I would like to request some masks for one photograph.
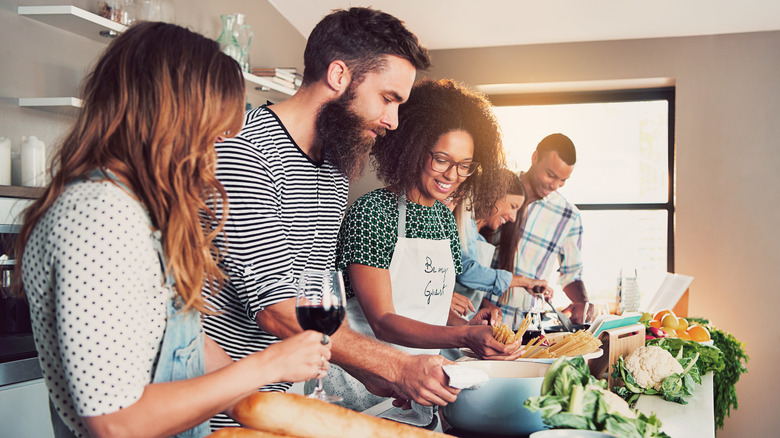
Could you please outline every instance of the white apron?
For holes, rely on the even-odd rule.
[[[398,239],[389,267],[395,312],[400,315],[430,324],[446,325],[455,281],[455,271],[449,240],[410,239],[405,237],[406,211],[406,197],[399,197]],[[322,384],[327,393],[341,396],[344,400],[336,404],[358,411],[363,411],[387,399],[370,393],[363,384],[336,365],[332,364]],[[355,296],[347,300],[347,316],[351,330],[376,338]],[[419,426],[427,426],[433,418],[433,409],[418,406],[414,409],[423,417],[413,421],[399,420]],[[417,349],[393,345],[412,354],[438,354],[439,349]],[[305,387],[305,392],[310,393],[315,385],[310,380]]]
[[[398,230],[398,238],[389,268],[395,313],[414,320],[434,325],[445,326],[447,322],[455,281],[455,268],[449,239],[437,240],[406,237],[405,229],[406,221],[406,197],[399,197],[398,204],[399,213]],[[350,327],[354,330],[366,335],[375,336],[358,302],[357,297],[348,299],[347,311]],[[439,349],[417,349],[396,345],[396,347],[413,354],[438,354]],[[439,225],[444,229],[440,220]]]

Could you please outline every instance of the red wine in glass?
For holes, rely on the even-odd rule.
[[[342,306],[325,309],[321,307],[313,306],[300,306],[296,308],[297,319],[300,325],[304,330],[312,330],[320,332],[326,335],[332,335],[340,327],[345,315],[345,308]]]
[[[343,321],[346,312],[345,308],[346,304],[345,290],[341,272],[332,270],[316,270],[306,269],[300,274],[296,299],[296,316],[301,327],[305,330],[314,330],[322,333],[321,343],[325,345],[329,343],[329,336],[337,330]],[[321,376],[318,376],[316,389],[308,397],[330,402],[342,401],[341,397],[326,394],[323,388]],[[321,366],[325,367],[325,361],[323,357]]]

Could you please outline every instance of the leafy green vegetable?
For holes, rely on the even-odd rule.
[[[657,390],[653,387],[645,388],[637,384],[631,373],[627,368],[623,357],[619,356],[617,362],[613,367],[612,377],[623,381],[624,385],[612,388],[614,392],[621,396],[630,404],[635,403],[641,394],[653,395],[657,394],[662,396],[665,400],[687,405],[685,398],[691,396],[696,382],[702,384],[699,369],[695,366],[700,355],[695,351],[692,356],[683,356],[682,348],[675,357],[683,368],[683,372],[669,375],[661,384],[661,388]]]
[[[540,411],[544,422],[554,428],[571,428],[587,430],[605,431],[621,437],[635,438],[668,437],[661,429],[661,423],[655,415],[647,416],[633,410],[621,399],[606,389],[606,381],[597,379],[591,375],[588,367],[581,357],[570,359],[562,357],[552,364],[545,376],[540,396],[530,397],[523,405],[532,412]]]
[[[698,353],[699,358],[695,365],[698,371],[701,376],[711,371],[720,371],[724,369],[725,365],[724,354],[719,348],[698,343],[694,341],[677,338],[658,338],[646,341],[646,346],[658,346],[668,351],[674,356],[678,356],[682,351],[682,357],[691,357]]]
[[[735,411],[738,407],[737,393],[735,386],[741,375],[748,372],[746,365],[749,360],[744,343],[739,341],[731,334],[721,330],[710,324],[708,320],[699,318],[688,318],[697,322],[707,328],[715,345],[724,355],[723,361],[724,365],[723,369],[715,373],[713,377],[715,425],[717,429],[723,429],[725,418],[730,416],[732,407]]]

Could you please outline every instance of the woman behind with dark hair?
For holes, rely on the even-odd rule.
[[[111,43],[85,81],[82,111],[55,157],[52,181],[41,197],[25,210],[15,253],[21,264],[16,281],[29,300],[35,341],[50,400],[52,422],[56,437],[87,436],[204,436],[209,433],[207,420],[264,384],[275,381],[306,380],[321,373],[321,360],[331,355],[316,332],[308,332],[235,363],[202,331],[199,310],[208,312],[201,290],[205,281],[216,292],[225,278],[218,267],[213,239],[223,228],[215,213],[227,209],[225,190],[215,177],[216,159],[214,141],[237,133],[243,124],[244,82],[238,64],[219,51],[218,43],[173,24],[144,22],[130,28]]]
[[[399,108],[399,128],[378,139],[372,153],[378,177],[388,186],[363,195],[348,210],[339,233],[336,256],[337,269],[344,270],[348,294],[347,317],[354,330],[390,343],[414,354],[437,354],[441,348],[469,347],[482,358],[513,359],[519,345],[504,345],[494,339],[488,323],[497,313],[484,312],[477,315],[465,326],[462,318],[449,311],[455,277],[461,270],[459,237],[452,214],[441,201],[450,196],[475,196],[475,211],[487,211],[502,194],[496,181],[504,164],[504,158],[499,129],[489,103],[485,97],[449,80],[423,80],[413,87],[409,100]],[[382,400],[368,394],[362,398],[358,385],[345,374],[330,373],[327,379],[335,390],[341,387],[349,406],[354,409],[364,409]]]
[[[490,301],[482,302],[486,292],[488,299],[500,300],[508,290],[511,295],[511,288],[521,287],[532,292],[536,287],[548,295],[552,293],[545,280],[536,280],[513,274],[515,256],[522,227],[526,194],[523,185],[515,173],[507,169],[498,170],[503,177],[501,185],[503,197],[496,201],[488,216],[476,217],[469,209],[470,199],[452,203],[453,211],[460,235],[463,272],[457,276],[456,295],[453,300],[453,310],[464,317],[482,306],[490,306]],[[497,268],[492,267],[496,249],[498,247]],[[496,234],[499,240],[497,245],[493,244]],[[464,295],[468,300],[460,299],[457,294]]]

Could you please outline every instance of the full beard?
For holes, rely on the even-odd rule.
[[[325,104],[320,108],[316,122],[316,129],[317,139],[323,151],[323,156],[350,180],[359,178],[362,174],[372,148],[375,143],[376,139],[367,132],[371,128],[366,121],[349,108],[354,96],[348,91],[341,97]],[[382,135],[384,131],[379,128],[373,129],[378,135]]]

